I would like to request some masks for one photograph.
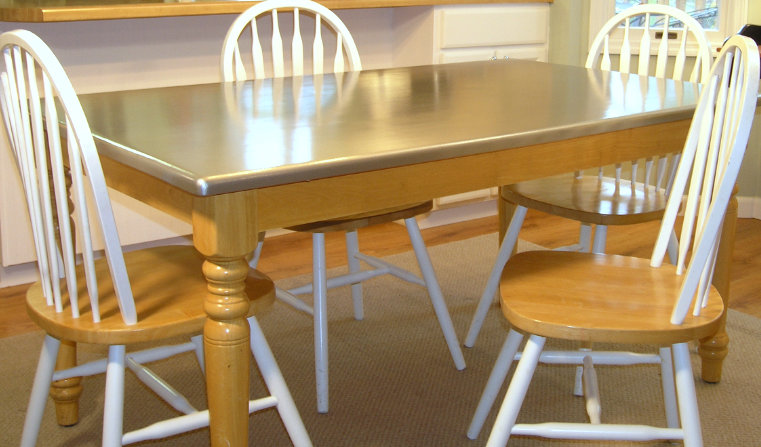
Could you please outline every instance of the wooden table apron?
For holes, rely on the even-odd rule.
[[[658,123],[536,144],[532,144],[409,164],[204,196],[192,194],[142,171],[107,157],[101,157],[109,186],[168,213],[192,223],[194,245],[207,259],[203,269],[209,283],[209,292],[205,303],[208,319],[204,331],[212,445],[247,445],[247,415],[249,343],[243,280],[248,269],[245,258],[256,246],[256,235],[260,231],[416,202],[452,194],[508,184],[555,174],[679,150],[683,146],[689,124],[687,119]],[[714,339],[704,341],[701,348],[704,379],[718,381],[728,341],[723,327]],[[716,283],[726,300],[728,296],[728,274],[735,217],[730,217],[725,225]],[[511,216],[510,207],[500,204],[501,227],[505,227]]]

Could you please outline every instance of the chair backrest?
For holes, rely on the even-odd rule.
[[[135,324],[137,317],[114,219],[100,162],[89,126],[73,87],[57,58],[41,39],[29,31],[17,30],[0,34],[0,44],[4,64],[0,70],[0,102],[7,135],[23,184],[33,232],[42,288],[49,303],[62,313],[66,305],[60,278],[65,278],[71,312],[74,317],[80,317],[80,307],[90,305],[94,321],[100,321],[98,301],[98,282],[95,275],[92,226],[99,226],[104,239],[105,253],[124,321],[128,324]],[[90,303],[80,304],[76,270],[80,256]]]
[[[645,4],[628,8],[611,18],[600,30],[591,44],[585,66],[589,68],[596,68],[640,75],[673,79],[679,81],[704,82],[711,68],[712,58],[711,47],[703,29],[697,21],[682,10],[665,5]],[[652,185],[669,190],[678,161],[676,153],[671,161],[666,157],[658,157],[655,176],[651,175],[655,159],[646,159],[644,176],[639,180],[646,185]],[[611,58],[611,33],[622,28],[623,35],[618,53],[620,54],[618,66],[614,68]],[[631,161],[631,171],[628,178],[637,181],[639,161]],[[687,55],[691,50],[696,52],[694,62],[687,78],[688,67]],[[615,177],[619,182],[622,177],[622,165],[615,166]],[[636,71],[631,63],[633,54],[637,56]],[[655,56],[655,68],[651,70],[651,60]],[[651,31],[655,31],[655,39],[651,39]],[[597,174],[603,176],[602,167]]]
[[[703,82],[709,74],[712,59],[710,46],[704,31],[698,22],[682,10],[665,5],[645,4],[628,8],[613,17],[601,28],[591,45],[585,66],[589,68],[612,69],[625,73],[632,73],[693,82]],[[620,49],[619,67],[611,68],[610,34],[623,26],[623,36]],[[689,77],[685,78],[687,67],[687,52],[693,48],[696,52],[695,61]],[[639,55],[636,71],[632,71],[631,60],[633,54]],[[650,68],[652,55],[656,57],[656,66],[653,73]],[[670,57],[674,58],[671,73],[667,73]],[[651,40],[651,30],[656,31],[656,41]]]
[[[358,51],[355,43],[346,26],[333,12],[321,5],[310,0],[266,0],[253,6],[239,15],[230,27],[223,43],[221,62],[221,73],[224,81],[243,80],[250,78],[245,67],[250,64],[254,79],[286,76],[285,59],[281,29],[278,12],[293,10],[293,33],[291,43],[291,75],[298,76],[303,75],[305,61],[302,35],[313,34],[312,49],[312,74],[324,74],[325,47],[322,36],[326,31],[334,33],[336,37],[335,52],[333,58],[333,73],[345,72],[348,62],[348,71],[357,71],[362,69]],[[271,51],[272,55],[272,73],[267,76],[262,47],[262,37],[259,33],[258,19],[265,15],[270,15],[272,19]],[[245,53],[246,59],[241,53],[241,38],[249,28],[251,32],[250,53]],[[307,30],[307,22],[311,22],[310,16],[314,16],[313,30]]]
[[[679,242],[677,274],[685,274],[680,295],[672,314],[671,323],[681,324],[694,300],[693,313],[697,315],[704,304],[713,275],[721,229],[726,211],[739,171],[748,140],[757,102],[759,79],[759,51],[754,41],[744,36],[733,36],[725,45],[718,57],[702,90],[691,124],[667,204],[659,234],[651,259],[651,266],[658,267],[662,264],[670,236],[675,228],[677,214],[683,209],[683,220]]]

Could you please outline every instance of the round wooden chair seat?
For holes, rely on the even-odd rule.
[[[533,251],[518,254],[509,260],[501,279],[500,288],[502,313],[512,325],[521,330],[546,337],[594,342],[671,344],[704,338],[716,332],[724,307],[719,293],[712,286],[708,304],[697,318],[689,313],[683,325],[670,324],[670,319],[675,297],[679,295],[684,276],[676,275],[674,266],[664,265],[658,269],[650,267],[648,259],[611,255],[603,255],[573,252]]]
[[[203,258],[192,246],[166,246],[125,253],[124,257],[133,292],[138,318],[136,325],[126,325],[121,317],[105,259],[97,261],[96,266],[99,282],[101,322],[95,323],[90,315],[90,305],[86,293],[86,284],[83,271],[78,269],[77,285],[80,291],[80,318],[72,318],[70,311],[56,312],[54,307],[47,304],[39,282],[33,284],[27,293],[27,311],[31,319],[47,333],[56,338],[79,342],[102,344],[127,344],[162,339],[179,335],[195,335],[202,331],[206,315],[203,306],[208,287],[201,268]],[[249,315],[257,314],[270,306],[274,301],[274,284],[269,278],[256,270],[250,269],[246,282],[246,292],[250,300]],[[64,301],[68,307],[69,301],[67,296]]]
[[[582,176],[578,178],[568,174],[523,182],[502,188],[502,197],[509,202],[529,208],[587,223],[601,225],[626,225],[661,219],[667,198],[664,190],[652,187],[644,188],[642,184],[636,184],[633,191],[631,182],[623,180],[618,182],[613,178],[593,176]]]
[[[294,231],[318,233],[324,233],[340,231],[352,231],[373,225],[391,222],[397,220],[411,218],[431,211],[433,205],[433,201],[427,201],[422,203],[386,209],[372,212],[353,215],[337,219],[333,219],[289,227],[286,229]]]

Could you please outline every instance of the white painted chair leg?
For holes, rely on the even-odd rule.
[[[580,397],[584,395],[583,384],[583,380],[584,366],[580,365],[576,367],[576,373],[575,377],[573,394]],[[579,348],[579,351],[584,352],[591,352],[591,348]]]
[[[475,440],[478,436],[498,394],[507,376],[510,367],[517,352],[523,338],[522,334],[511,329],[501,349],[483,392],[467,432],[467,438]]]
[[[105,395],[103,424],[102,445],[106,447],[122,446],[122,434],[124,391],[125,359],[125,345],[113,345],[109,347],[108,362],[106,377]]]
[[[22,437],[20,445],[23,447],[35,447],[51,383],[60,344],[60,340],[54,338],[46,335],[44,339],[40,355],[24,424]]]
[[[327,287],[327,279],[325,249],[325,235],[321,233],[313,233],[313,260],[314,334],[315,356],[315,372],[317,403],[318,413],[327,413],[329,404],[328,367]]]
[[[672,265],[677,265],[678,255],[678,239],[675,232],[673,230],[668,243],[667,250],[668,256],[670,261]]]
[[[495,263],[488,278],[485,289],[479,301],[477,308],[472,320],[464,343],[466,347],[473,347],[477,338],[486,316],[489,308],[493,302],[499,285],[499,281],[503,270],[513,251],[518,239],[518,235],[527,211],[525,207],[517,206],[509,226],[501,244]]]
[[[345,233],[346,244],[348,265],[350,274],[360,273],[361,268],[360,261],[357,255],[359,251],[358,234],[356,230]],[[354,315],[356,320],[363,320],[363,294],[361,281],[357,281],[356,283],[351,284],[351,290],[354,309]]]
[[[428,253],[415,218],[407,218],[405,222],[410,239],[433,306],[451,355],[457,369],[462,371],[466,366],[465,361],[460,346],[450,315],[445,302]]]
[[[579,251],[584,252],[590,252],[591,248],[592,226],[586,223],[581,223],[579,231]]]
[[[668,347],[660,347],[659,352],[661,359],[661,377],[664,400],[664,406],[666,414],[667,426],[671,428],[679,428],[679,418],[674,379],[674,373],[671,349]]]
[[[595,230],[593,243],[592,248],[592,253],[605,253],[607,233],[607,226],[603,225],[596,225]]]
[[[201,334],[191,337],[191,341],[194,346],[194,350],[200,369],[205,376],[205,358],[203,342],[203,336],[204,335]]]
[[[252,269],[256,269],[261,255],[263,244],[263,239],[258,242],[258,243],[256,248],[251,258],[248,263],[249,265]]]
[[[497,416],[494,427],[487,442],[487,447],[502,447],[506,445],[516,420],[532,378],[545,342],[545,338],[533,334],[527,342],[508,389],[505,398]]]
[[[292,442],[295,447],[310,447],[312,443],[285,381],[256,318],[252,316],[248,320],[250,328],[250,344],[253,355],[269,391],[277,400],[277,409]]]
[[[680,343],[672,346],[672,350],[675,372],[678,405],[682,428],[684,433],[684,439],[685,447],[691,447],[702,446],[702,434],[699,416],[693,375],[689,351],[687,343]]]

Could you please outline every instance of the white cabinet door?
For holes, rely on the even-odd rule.
[[[494,47],[509,45],[531,45],[546,46],[548,40],[549,18],[549,7],[545,4],[533,4],[525,5],[514,4],[510,5],[462,5],[437,7],[437,21],[439,25],[438,46],[441,49],[489,46]]]

